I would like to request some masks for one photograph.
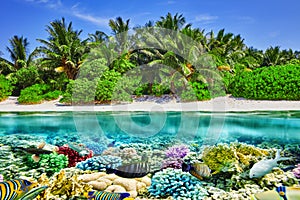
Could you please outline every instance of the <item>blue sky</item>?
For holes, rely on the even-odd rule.
[[[108,20],[120,16],[125,20],[130,18],[130,26],[143,25],[150,20],[158,20],[160,16],[164,16],[169,12],[173,14],[178,13],[183,14],[187,22],[193,24],[193,26],[208,31],[212,30],[217,31],[225,27],[225,32],[231,32],[235,34],[240,34],[244,38],[247,45],[260,49],[264,49],[270,46],[279,46],[283,49],[291,48],[295,50],[300,50],[300,13],[299,15],[300,4],[300,0],[209,0],[205,1],[197,0],[153,0],[149,1],[135,0],[112,0],[108,1],[94,0],[83,0],[79,1],[73,0],[1,0],[0,25],[0,49],[6,58],[7,54],[5,49],[8,44],[8,40],[15,35],[27,37],[30,44],[30,51],[40,45],[36,40],[37,38],[46,39],[48,35],[44,28],[52,21],[64,17],[68,23],[72,20],[74,29],[83,29],[82,38],[86,38],[88,33],[94,33],[97,29],[110,34],[111,32],[108,26]]]

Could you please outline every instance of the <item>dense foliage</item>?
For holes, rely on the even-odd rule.
[[[13,87],[10,81],[5,78],[6,77],[0,74],[0,101],[4,100],[5,99],[12,94]]]
[[[50,87],[49,85],[43,84],[35,84],[22,90],[20,95],[18,99],[18,102],[21,104],[36,104],[40,103],[44,100],[53,100],[58,98],[61,93],[61,92],[57,90],[53,91],[49,91]]]
[[[77,30],[73,28],[72,22],[67,23],[65,19],[55,20],[45,27],[48,34],[47,39],[36,39],[42,44],[30,53],[28,47],[29,43],[25,37],[13,36],[10,40],[7,48],[10,60],[0,56],[0,73],[1,77],[0,94],[0,100],[5,98],[9,95],[20,95],[18,101],[25,104],[38,103],[56,98],[63,94],[62,102],[81,104],[99,102],[109,102],[113,100],[130,101],[132,95],[154,95],[159,96],[167,94],[180,96],[183,101],[205,100],[231,93],[236,96],[254,99],[289,99],[296,100],[300,99],[297,89],[298,66],[300,66],[300,52],[289,49],[281,50],[278,46],[270,47],[263,51],[246,45],[240,34],[227,33],[224,28],[216,32],[212,31],[206,32],[187,23],[183,15],[169,13],[156,21],[147,23],[143,26],[130,27],[130,19],[124,20],[120,17],[109,20],[109,25],[112,31],[112,36],[98,30],[93,34],[88,34],[88,38],[82,40],[81,36],[82,30]]]
[[[234,97],[242,97],[251,99],[274,100],[300,100],[300,65],[286,65],[284,66],[273,66],[262,68],[257,69],[253,71],[245,71],[235,76],[233,81],[230,86],[230,91]]]

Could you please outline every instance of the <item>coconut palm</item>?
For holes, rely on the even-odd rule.
[[[63,17],[62,20],[56,20],[50,23],[50,27],[49,24],[46,29],[49,35],[48,40],[38,39],[38,41],[44,45],[38,48],[39,52],[41,52],[43,56],[41,64],[47,68],[54,69],[58,72],[64,72],[69,79],[75,79],[82,63],[85,57],[88,52],[87,44],[87,40],[81,40],[80,35],[82,31],[73,30],[72,23],[71,21],[68,25]]]
[[[276,47],[270,47],[265,50],[264,55],[263,61],[262,65],[265,66],[273,66],[283,64],[285,62],[285,58],[282,54],[279,46],[274,46]]]
[[[173,30],[177,30],[175,31],[182,29],[186,22],[186,21],[182,14],[179,15],[177,12],[173,17],[170,12],[166,15],[166,17],[161,16],[159,21],[156,22],[156,26],[163,28]],[[188,24],[184,27],[188,27],[192,25],[191,24]]]
[[[23,67],[27,67],[32,63],[33,59],[37,54],[35,50],[29,54],[28,52],[28,48],[29,44],[28,40],[22,36],[20,37],[15,35],[9,40],[10,46],[6,48],[10,55],[10,60],[8,60],[2,57],[0,57],[0,65],[2,73],[7,74],[11,72],[15,72]]]

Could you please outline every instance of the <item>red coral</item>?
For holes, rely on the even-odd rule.
[[[68,163],[69,161],[68,167],[72,167],[76,166],[76,163],[80,162],[92,157],[93,155],[93,151],[91,150],[89,150],[90,153],[86,156],[80,156],[78,152],[72,149],[67,146],[59,146],[58,149],[57,153],[59,154],[63,154],[67,156],[68,158]]]

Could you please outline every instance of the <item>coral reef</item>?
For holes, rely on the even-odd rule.
[[[163,161],[162,168],[168,168],[181,169],[182,163],[183,163],[183,159],[189,152],[189,148],[185,145],[174,145],[176,146],[169,147],[165,152],[166,159]]]
[[[235,174],[240,173],[244,171],[249,169],[251,165],[258,161],[261,157],[265,157],[270,154],[269,151],[255,147],[255,146],[242,143],[238,143],[234,142],[235,143],[226,144],[222,143],[215,146],[209,146],[204,149],[202,155],[202,160],[214,171],[213,174],[216,174],[221,172]]]
[[[141,156],[137,154],[137,151],[133,148],[122,148],[122,149],[118,147],[110,147],[103,151],[102,155],[109,155],[119,157],[122,159],[123,163],[123,164],[127,164],[134,163],[141,161]]]
[[[69,174],[68,174],[63,170],[59,171],[61,172],[55,174],[54,176],[49,179],[46,175],[41,176],[38,182],[41,185],[45,185],[49,186],[44,193],[44,194],[37,198],[35,199],[40,200],[50,200],[54,199],[61,200],[66,200],[73,199],[77,197],[82,197],[84,193],[85,192],[89,191],[93,188],[88,184],[86,183],[81,180],[79,180],[77,175]]]
[[[203,198],[205,200],[229,200],[233,199],[246,200],[250,200],[251,193],[252,194],[253,194],[264,191],[264,190],[259,188],[259,187],[260,186],[248,184],[250,185],[246,185],[246,187],[238,190],[232,190],[227,192],[223,190],[216,187],[209,186],[207,187],[206,188],[209,195],[208,196]]]
[[[148,189],[151,195],[157,198],[165,198],[171,195],[175,199],[202,199],[208,194],[202,186],[200,181],[188,173],[182,171],[178,169],[172,169],[168,168],[154,174],[151,180],[152,181],[151,185]]]
[[[68,167],[72,167],[76,166],[77,163],[85,160],[92,157],[93,153],[91,150],[88,155],[84,156],[80,156],[78,152],[74,150],[67,146],[60,146],[57,151],[59,154],[63,154],[67,156],[68,158]]]
[[[95,156],[95,154],[99,155],[97,154],[102,154],[102,153],[107,147],[105,145],[98,142],[90,141],[88,141],[84,143],[88,149],[92,150]]]
[[[58,146],[62,146],[70,142],[81,143],[80,137],[78,133],[49,133],[46,138],[46,142],[53,145]]]
[[[40,155],[40,159],[39,162],[35,162],[31,157],[32,156],[27,156],[25,160],[26,164],[30,170],[31,169],[43,168],[45,170],[39,170],[44,173],[44,172],[49,176],[53,175],[55,172],[59,172],[62,169],[68,166],[68,157],[62,154],[57,154],[55,151],[54,153],[48,154],[44,154]]]
[[[135,178],[131,179],[125,178],[120,177],[114,174],[107,174],[103,172],[99,172],[95,173],[89,174],[84,174],[79,176],[78,179],[92,186],[94,190],[99,190],[103,191],[104,190],[108,192],[126,192],[130,193],[130,197],[136,198],[139,193],[143,194],[145,191],[145,189],[151,185],[151,180],[150,178],[146,176],[141,178]]]
[[[189,148],[185,145],[177,145],[175,146],[170,147],[166,150],[165,154],[167,158],[184,158],[189,152]]]
[[[293,173],[295,177],[299,179],[300,177],[300,164],[298,164],[294,170],[293,168]]]
[[[106,167],[116,168],[117,167],[121,165],[122,165],[122,159],[119,157],[107,155],[105,156],[99,156],[93,157],[81,162],[77,163],[76,168],[78,168],[84,170],[91,170],[102,171],[106,169]]]

